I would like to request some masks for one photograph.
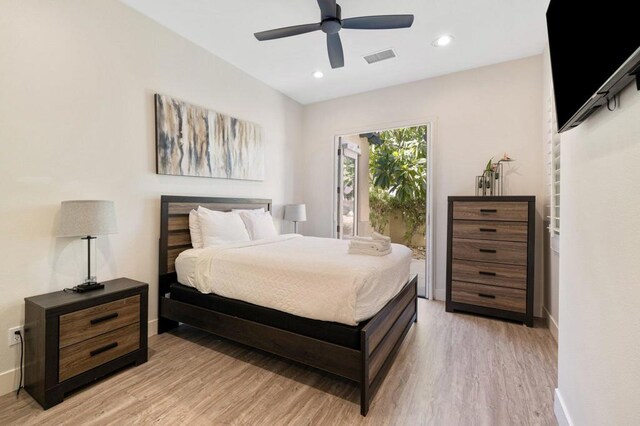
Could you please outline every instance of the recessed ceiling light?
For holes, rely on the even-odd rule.
[[[453,39],[453,37],[445,34],[439,37],[435,40],[434,40],[432,44],[437,47],[443,47],[449,45]]]
[[[322,71],[316,70],[318,71],[314,71],[312,75],[313,75],[314,78],[319,79],[323,77],[324,75]]]

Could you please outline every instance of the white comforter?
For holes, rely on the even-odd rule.
[[[373,316],[392,298],[398,293],[408,279],[412,251],[403,245],[393,244],[392,254],[385,256],[348,255],[348,242],[343,240],[309,237],[290,234],[270,239],[184,251],[175,262],[179,283],[192,286],[204,293],[212,293],[308,318],[354,325]]]

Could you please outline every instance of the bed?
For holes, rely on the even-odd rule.
[[[176,270],[176,260],[181,253],[186,252],[181,258],[187,258],[191,247],[188,218],[190,211],[200,206],[213,210],[250,209],[262,207],[271,212],[271,200],[261,199],[215,198],[207,197],[161,196],[161,224],[159,258],[158,334],[164,333],[184,323],[228,339],[341,376],[359,384],[361,414],[366,416],[372,399],[383,380],[405,336],[417,318],[417,279],[414,275],[404,282],[390,283],[389,288],[396,286],[390,300],[380,308],[369,302],[364,309],[340,312],[336,316],[322,317],[323,309],[309,310],[308,306],[288,311],[277,305],[250,299],[241,301],[242,297],[217,290],[209,294],[203,293],[185,278],[178,282]],[[274,251],[274,247],[290,250],[286,245],[300,246],[303,240],[294,236],[286,236],[266,250]],[[241,288],[240,279],[229,276],[219,279],[217,285],[230,291],[236,287]],[[260,250],[265,251],[265,247],[249,247],[241,249],[254,256],[260,257]],[[217,252],[210,255],[216,257],[218,262],[223,254],[233,260],[230,251]],[[359,316],[371,318],[358,322]],[[317,277],[306,276],[307,281]]]

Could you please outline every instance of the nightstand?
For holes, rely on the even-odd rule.
[[[138,365],[147,361],[147,336],[148,284],[125,278],[103,282],[103,289],[85,293],[57,292],[25,298],[25,389],[45,410],[63,401],[65,394],[130,364]]]

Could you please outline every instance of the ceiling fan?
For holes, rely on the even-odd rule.
[[[317,0],[321,13],[321,22],[317,23],[298,25],[254,33],[257,40],[263,41],[276,39],[298,35],[320,30],[327,34],[327,46],[330,63],[332,68],[339,68],[344,66],[344,58],[342,45],[339,33],[341,29],[373,30],[386,29],[409,28],[413,25],[414,16],[409,14],[403,15],[386,15],[357,17],[342,19],[340,6],[336,4],[336,0]]]

